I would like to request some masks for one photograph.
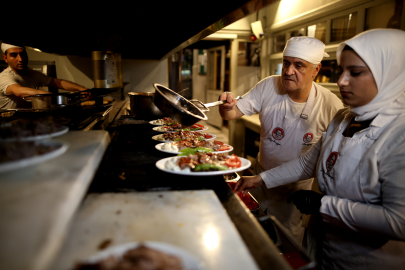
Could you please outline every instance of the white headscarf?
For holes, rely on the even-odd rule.
[[[350,108],[351,112],[356,116],[355,120],[360,121],[371,119],[380,113],[388,115],[393,115],[405,112],[405,46],[405,31],[396,29],[373,29],[362,33],[340,44],[337,51],[337,59],[340,64],[340,58],[343,50],[346,45],[350,46],[362,59],[369,67],[375,80],[378,90],[377,94],[372,101],[365,105],[360,107]]]
[[[4,55],[6,51],[10,48],[23,48],[21,47],[9,44],[3,43],[1,45],[1,49]]]
[[[293,37],[288,40],[285,47],[283,52],[283,56],[296,57],[304,60],[310,63],[314,64],[318,64],[322,61],[323,57],[329,57],[329,55],[324,52],[325,48],[325,44],[319,40],[315,38],[304,36],[298,37]]]

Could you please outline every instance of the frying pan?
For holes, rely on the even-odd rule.
[[[40,110],[52,108],[59,108],[71,105],[77,105],[82,102],[97,98],[98,97],[105,96],[112,92],[118,91],[117,89],[97,88],[92,88],[94,89],[89,89],[76,92],[59,93],[39,94],[28,96],[23,97],[23,99],[29,102],[32,102],[33,109],[38,109]]]
[[[208,119],[204,112],[209,111],[208,107],[216,106],[227,103],[226,101],[220,101],[204,104],[196,99],[188,100],[179,94],[162,85],[158,84],[154,84],[154,88],[156,89],[155,94],[154,103],[166,116],[171,118],[177,122],[185,126],[191,126],[199,121]],[[235,99],[243,98],[239,96]]]
[[[75,105],[83,101],[89,94],[86,90],[78,92],[61,93],[53,94],[55,93],[45,94],[39,94],[27,96],[23,97],[23,99],[29,102],[32,102],[32,109],[47,109],[57,107],[63,107],[69,105]]]

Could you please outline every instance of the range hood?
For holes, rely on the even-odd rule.
[[[130,1],[114,0],[104,5],[88,6],[83,2],[81,6],[73,4],[76,2],[66,2],[64,6],[57,7],[43,6],[36,3],[29,6],[25,5],[23,14],[9,20],[18,20],[18,25],[25,25],[25,27],[15,27],[5,23],[0,35],[0,40],[4,42],[37,48],[41,51],[61,55],[91,57],[91,51],[111,49],[121,53],[123,59],[149,59],[162,60],[232,23],[255,12],[276,0],[243,0],[221,1],[215,0],[193,1],[186,0],[174,1]],[[44,11],[51,9],[47,16],[43,16]]]

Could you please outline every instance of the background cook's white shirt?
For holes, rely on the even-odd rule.
[[[14,84],[18,84],[23,87],[27,87],[37,89],[40,87],[49,85],[52,79],[52,77],[45,75],[40,72],[33,70],[27,70],[27,74],[23,76],[17,74],[10,69],[8,66],[4,71],[0,73],[0,109],[10,109],[31,106],[31,104],[13,95],[7,95],[6,93],[7,87]]]
[[[239,109],[244,115],[251,116],[252,114],[259,113],[259,117],[261,124],[261,136],[260,147],[262,150],[263,139],[266,134],[270,134],[276,126],[273,126],[273,115],[272,111],[285,108],[286,118],[296,119],[300,118],[301,113],[306,103],[297,103],[292,101],[282,86],[281,81],[281,76],[270,76],[260,81],[256,86],[243,96],[243,99],[238,100],[237,105]],[[301,155],[308,151],[321,137],[330,122],[338,110],[344,107],[340,99],[329,90],[315,83],[312,84],[316,87],[316,93],[315,102],[312,110],[308,117],[306,130],[314,135],[309,147],[305,147],[305,151],[301,152]],[[266,157],[266,152],[262,154]],[[272,168],[263,168],[267,170]]]

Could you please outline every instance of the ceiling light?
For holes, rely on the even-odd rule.
[[[257,39],[260,39],[263,35],[264,37],[264,32],[263,30],[261,21],[260,20],[252,23],[251,22],[251,26],[253,34],[255,35]]]
[[[235,39],[237,38],[237,34],[226,34],[214,33],[204,38],[205,39]]]

